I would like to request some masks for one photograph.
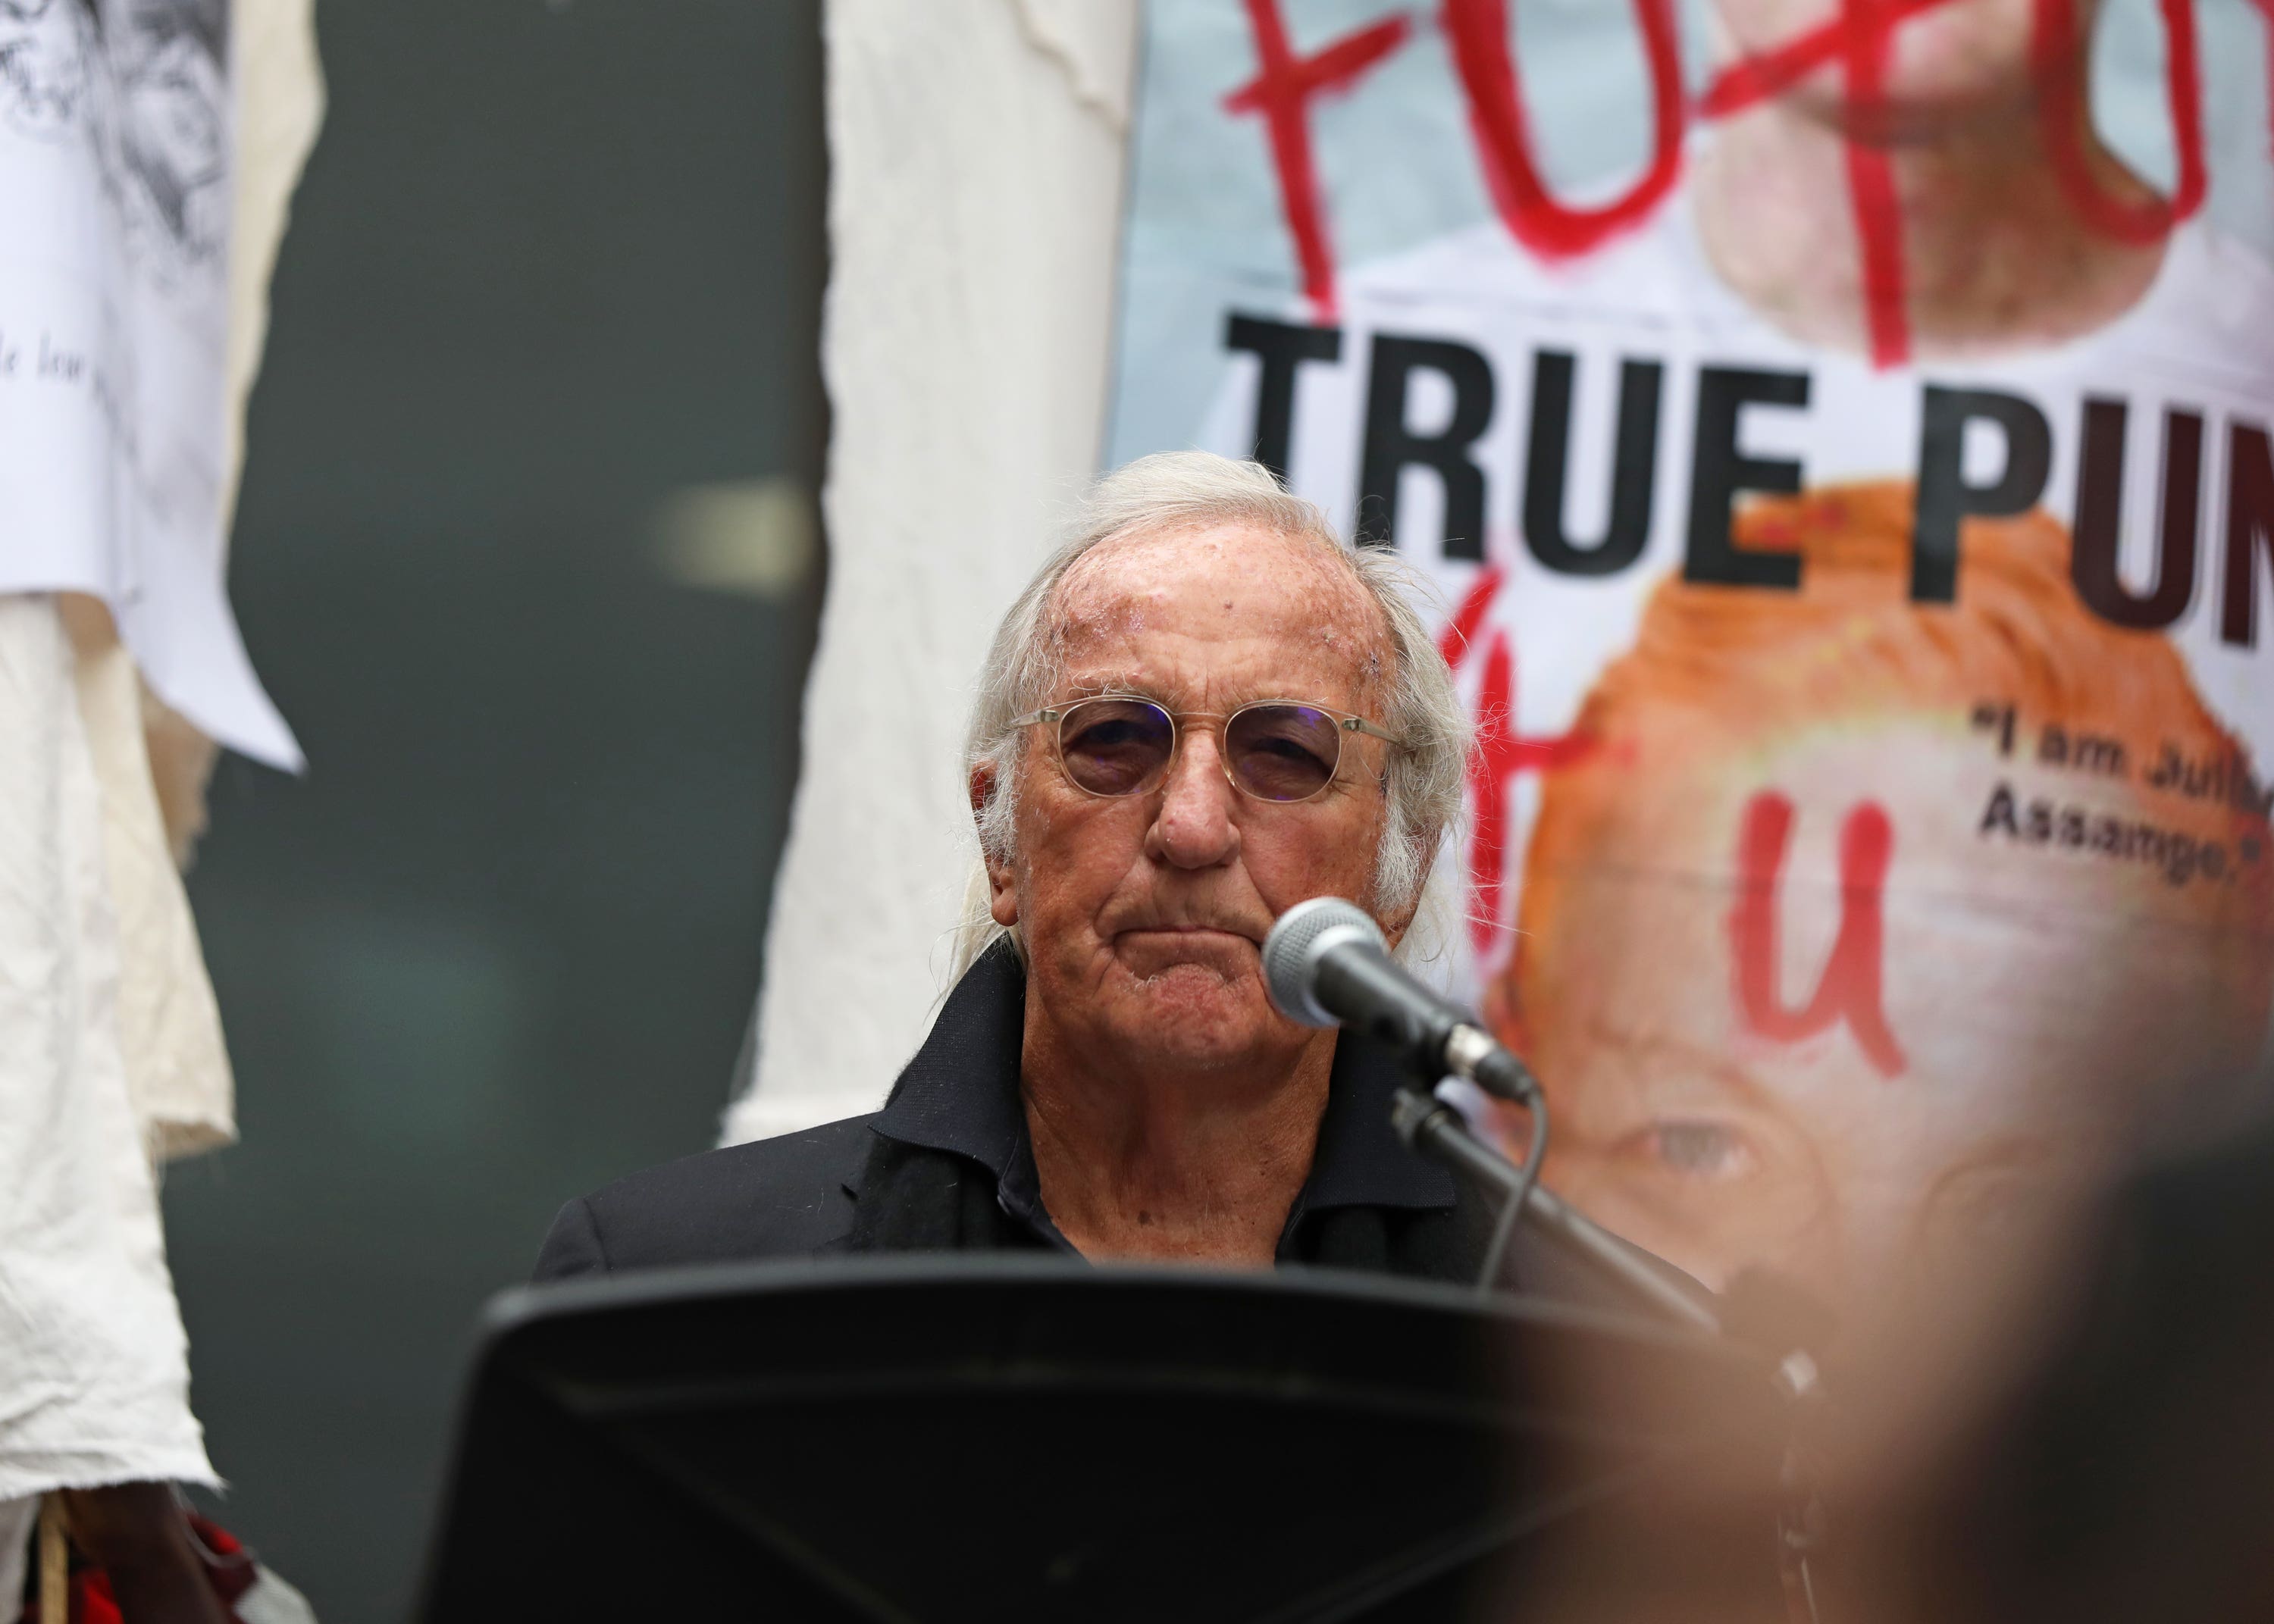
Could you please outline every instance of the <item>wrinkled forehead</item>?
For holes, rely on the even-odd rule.
[[[1165,662],[1187,679],[1328,683],[1355,698],[1373,699],[1389,677],[1394,658],[1386,616],[1345,560],[1323,542],[1241,526],[1140,532],[1100,544],[1067,570],[1046,610],[1044,633],[1060,668]]]

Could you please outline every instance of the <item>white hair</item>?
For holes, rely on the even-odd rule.
[[[1389,750],[1385,786],[1388,815],[1375,857],[1368,904],[1382,917],[1409,915],[1419,906],[1435,853],[1458,815],[1470,727],[1418,602],[1431,591],[1419,574],[1388,551],[1345,545],[1317,507],[1286,492],[1265,467],[1196,450],[1144,456],[1100,478],[1087,492],[1061,542],[1008,610],[996,633],[981,673],[965,746],[966,781],[984,767],[991,773],[986,801],[975,810],[981,855],[967,892],[967,915],[959,930],[951,982],[1007,931],[990,918],[986,861],[1012,861],[1024,739],[1012,720],[1046,704],[1061,674],[1062,626],[1051,618],[1059,588],[1073,567],[1093,549],[1120,538],[1237,526],[1313,545],[1341,562],[1387,623],[1393,658],[1382,724],[1402,741]]]

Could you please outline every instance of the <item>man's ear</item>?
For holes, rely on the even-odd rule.
[[[1007,929],[1018,924],[1018,907],[1012,866],[988,849],[983,836],[982,856],[989,883],[990,918],[998,924]],[[968,785],[968,797],[975,822],[982,816],[996,787],[996,772],[992,764],[983,763],[973,768]]]
[[[1395,952],[1401,944],[1416,915],[1417,909],[1409,907],[1396,914],[1380,916],[1377,921],[1382,929],[1389,951]]]
[[[1427,859],[1434,853],[1424,851],[1420,883],[1415,887],[1413,894],[1399,910],[1377,915],[1377,921],[1392,951],[1396,951],[1416,918],[1430,877],[1430,867]]]

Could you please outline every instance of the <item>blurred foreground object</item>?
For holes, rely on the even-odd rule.
[[[2263,1259],[2274,1244],[2274,1131],[2263,1126],[2141,1174],[2096,1199],[2079,1190],[2060,1214],[2041,1205],[2007,1244],[1894,1289],[1872,1318],[1877,1339],[1828,1370],[1824,1398],[1793,1412],[1797,1485],[1822,1491],[1808,1515],[1815,1600],[1824,1624],[2128,1624],[2143,1619],[2238,1624],[2274,1616],[2274,1302],[2263,1289]],[[1593,1543],[1565,1545],[1555,1588],[1511,1591],[1480,1617],[1590,1624],[1715,1624],[1758,1616],[1752,1592],[1707,1568],[1638,1560],[1630,1522]],[[1701,1456],[1698,1470],[1671,1475],[1629,1509],[1673,1551],[1743,1536],[1784,1496],[1756,1477],[1721,1476]],[[1618,1386],[1615,1403],[1650,1402],[1646,1387]]]
[[[1856,1512],[1878,1529],[1856,1584],[1869,1610],[1849,1617],[1960,1624],[2108,1624],[2157,1618],[2209,1624],[2274,1618],[2274,1315],[2263,1265],[2274,1245],[2274,1131],[2248,1136],[2138,1177],[2108,1206],[2094,1232],[2074,1289],[2028,1332],[2007,1368],[2015,1372],[1988,1388],[1904,1489]]]

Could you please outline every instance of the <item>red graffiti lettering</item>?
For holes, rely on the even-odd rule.
[[[2167,88],[2178,163],[2177,183],[2172,198],[2120,203],[2103,192],[2088,168],[2082,141],[2090,119],[2076,65],[2084,48],[2077,26],[2077,0],[2036,0],[2032,61],[2039,87],[2039,109],[2057,179],[2072,205],[2094,229],[2112,238],[2141,244],[2156,242],[2202,206],[2207,188],[2201,86],[2193,0],[2160,0],[2167,45]]]
[[[2266,57],[2265,65],[2269,93],[2270,156],[2274,156],[2274,0],[2252,0],[2261,14],[2264,27]]]
[[[1516,730],[1516,672],[1513,647],[1505,632],[1495,628],[1483,649],[1483,672],[1473,710],[1476,734],[1466,772],[1475,822],[1466,862],[1469,917],[1472,942],[1480,954],[1487,953],[1513,922],[1507,917],[1504,881],[1514,780],[1524,772],[1552,770],[1572,763],[1587,755],[1592,742],[1577,732],[1545,737],[1525,737]],[[1502,582],[1502,571],[1495,565],[1481,571],[1440,637],[1440,650],[1457,671],[1465,665]]]
[[[1536,255],[1548,260],[1581,256],[1647,218],[1671,191],[1680,174],[1685,109],[1676,20],[1670,0],[1634,0],[1653,84],[1653,149],[1650,164],[1630,190],[1606,205],[1587,208],[1567,207],[1549,193],[1536,161],[1510,39],[1506,0],[1444,0],[1440,19],[1466,100],[1485,177],[1500,215],[1516,238]]]
[[[1298,56],[1291,46],[1276,0],[1245,0],[1256,46],[1258,70],[1254,78],[1226,96],[1223,106],[1232,114],[1259,113],[1264,120],[1288,226],[1295,242],[1306,296],[1321,316],[1332,314],[1335,301],[1333,255],[1329,239],[1324,200],[1314,166],[1308,108],[1313,97],[1347,90],[1358,79],[1406,41],[1412,19],[1397,14],[1350,34],[1306,56]]]
[[[1841,0],[1841,16],[1771,51],[1742,59],[1721,74],[1706,92],[1700,106],[1708,117],[1724,117],[1784,91],[1810,71],[1836,63],[1842,74],[1846,168],[1862,269],[1869,350],[1875,367],[1898,366],[1910,356],[1901,216],[1885,140],[1888,121],[1884,84],[1894,34],[1903,23],[1953,0]]]
[[[1740,59],[1719,75],[1700,99],[1699,110],[1708,119],[1717,119],[1785,92],[1811,72],[1843,58],[1856,39],[1856,24],[1851,16],[1820,25],[1777,48]],[[1916,14],[1952,4],[1954,0],[1885,0],[1880,9],[1882,25],[1890,27]]]
[[[1850,197],[1862,261],[1866,326],[1872,364],[1880,369],[1900,365],[1910,350],[1901,211],[1886,148],[1876,141],[1856,139],[1852,133],[1844,144]],[[1884,80],[1891,44],[1890,29],[1879,24],[1879,0],[1843,0],[1842,13],[1849,33],[1843,60],[1849,117],[1865,132],[1886,123]]]
[[[1816,1035],[1845,1019],[1864,1056],[1883,1076],[1892,1078],[1905,1071],[1907,1060],[1885,1017],[1882,974],[1885,929],[1881,899],[1893,851],[1893,830],[1885,811],[1874,802],[1863,802],[1852,809],[1841,826],[1840,853],[1841,910],[1839,929],[1817,989],[1804,1007],[1796,1010],[1784,1004],[1778,989],[1778,889],[1794,816],[1792,801],[1773,791],[1754,795],[1745,809],[1739,839],[1737,897],[1729,918],[1736,1003],[1748,1029],[1775,1041],[1791,1042]]]
[[[1894,35],[1904,23],[1954,0],[1841,0],[1841,16],[1769,51],[1743,58],[1720,74],[1701,98],[1700,111],[1708,118],[1725,117],[1788,89],[1809,72],[1836,64],[1842,73],[1848,175],[1861,260],[1870,351],[1876,366],[1900,365],[1911,353],[1901,214],[1887,155],[1885,78]],[[2206,191],[2202,102],[2192,0],[2159,0],[2167,30],[2169,98],[2179,160],[2178,183],[2172,199],[2126,204],[2109,198],[2089,171],[2082,145],[2090,115],[2083,104],[2076,0],[2035,0],[2031,66],[2057,182],[2090,226],[2110,237],[2137,243],[2156,241],[2201,207]]]
[[[1457,672],[1465,663],[1503,583],[1503,571],[1499,565],[1491,565],[1480,569],[1439,636],[1439,651],[1449,666]]]
[[[1481,169],[1500,215],[1515,238],[1537,257],[1551,260],[1582,256],[1650,216],[1678,182],[1686,113],[1673,0],[1633,0],[1653,84],[1653,151],[1648,168],[1626,193],[1599,207],[1570,208],[1551,195],[1536,162],[1510,34],[1507,0],[1442,0],[1440,19],[1466,100]],[[1841,72],[1851,213],[1859,251],[1869,350],[1875,366],[1898,366],[1911,356],[1901,214],[1890,163],[1885,80],[1896,35],[1904,24],[1958,0],[1841,0],[1840,16],[1772,49],[1743,57],[1715,76],[1696,104],[1702,117],[1717,120],[1783,93],[1810,73],[1833,67]],[[2079,0],[2034,0],[2032,65],[2057,184],[2091,228],[2120,241],[2152,243],[2201,209],[2207,193],[2202,97],[2193,0],[2158,0],[2167,35],[2167,87],[2178,160],[2177,184],[2171,198],[2123,202],[2109,196],[2088,168]],[[1410,39],[1412,18],[1393,14],[1304,56],[1293,49],[1276,0],[1244,0],[1256,43],[1257,74],[1224,99],[1228,112],[1262,116],[1306,297],[1321,317],[1335,309],[1335,265],[1311,140],[1309,106],[1314,97],[1344,91]],[[2253,1],[2274,34],[2274,0]],[[2268,78],[2274,88],[2274,38],[2269,38]]]

